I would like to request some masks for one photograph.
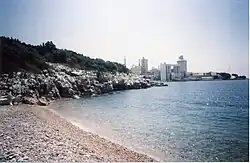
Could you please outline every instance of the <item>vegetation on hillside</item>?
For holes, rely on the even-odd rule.
[[[232,75],[228,73],[226,73],[222,72],[224,73],[216,73],[220,75],[222,80],[228,80],[233,79],[230,77],[234,77],[233,80],[244,79],[242,80],[246,79],[246,76],[240,76],[237,74],[232,74]]]
[[[222,80],[230,80],[231,78],[231,74],[227,73],[223,73],[225,72],[221,73],[216,73],[220,75]]]
[[[49,65],[45,62],[49,62],[65,64],[71,67],[73,67],[88,70],[94,70],[102,72],[122,72],[127,73],[130,71],[123,65],[115,62],[105,61],[101,59],[94,59],[75,52],[70,50],[62,49],[57,48],[52,41],[49,41],[40,45],[32,45],[24,43],[17,39],[10,38],[1,36],[3,37],[0,37],[1,41],[2,59],[2,69],[3,73],[8,73],[16,71],[30,71],[38,74],[41,70],[49,68]]]

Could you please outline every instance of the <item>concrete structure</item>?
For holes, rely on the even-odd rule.
[[[141,67],[139,66],[133,65],[131,69],[131,72],[137,75],[141,75]]]
[[[152,68],[149,72],[153,75],[153,79],[160,79],[160,70],[156,68]]]
[[[209,77],[201,77],[201,80],[209,81],[213,80],[213,77],[211,76],[207,76]]]
[[[166,64],[166,77],[167,81],[173,80],[172,79],[172,65],[170,64]]]
[[[191,72],[187,72],[186,75],[186,77],[192,76],[194,74]]]
[[[172,80],[171,76],[173,75],[171,75],[172,71],[172,66],[174,65],[170,64],[163,63],[160,65],[160,69],[161,81],[167,81]]]
[[[177,63],[176,65],[173,65],[173,71],[172,72],[176,74],[179,74],[180,72],[180,67]]]
[[[145,59],[144,56],[141,60],[141,73],[142,75],[146,75],[148,71],[148,59]]]
[[[145,74],[144,76],[148,79],[154,80],[154,73],[149,71],[146,76]]]
[[[184,59],[182,55],[179,57],[179,61],[178,59],[177,64],[170,64],[162,63],[160,66],[161,76],[161,80],[163,81],[178,80],[182,79],[187,76],[187,61],[185,60]]]
[[[177,64],[173,64],[172,67],[172,74],[171,79],[174,80],[179,80],[181,77],[180,70],[180,66]]]
[[[166,81],[167,80],[166,73],[167,73],[166,70],[166,63],[161,63],[160,68],[160,77],[161,81]]]
[[[177,63],[180,67],[179,72],[180,70],[181,77],[185,77],[187,72],[187,60],[184,60],[184,57],[182,55],[179,57],[179,61],[178,59]]]
[[[200,77],[204,76],[204,73],[200,72],[198,73],[192,73],[194,74],[192,76],[196,77]]]

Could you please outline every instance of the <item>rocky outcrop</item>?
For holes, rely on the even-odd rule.
[[[49,103],[45,97],[42,97],[38,99],[38,105],[45,106],[49,105]]]
[[[74,69],[68,67],[63,65],[57,64],[47,63],[53,68],[48,70],[43,70],[41,74],[36,74],[24,72],[16,72],[10,75],[6,74],[2,74],[0,77],[0,94],[2,98],[0,98],[0,105],[9,104],[17,104],[21,102],[27,104],[35,105],[34,104],[44,105],[44,106],[49,104],[48,100],[54,100],[62,97],[69,98],[73,98],[77,99],[81,97],[88,96],[93,96],[120,90],[148,88],[151,86],[148,81],[144,79],[130,74],[118,73],[114,74],[108,73],[104,73]]]
[[[0,100],[0,105],[10,105],[10,101],[5,97],[1,97]]]
[[[23,102],[25,104],[33,105],[38,104],[38,99],[30,97],[23,97],[22,103]]]

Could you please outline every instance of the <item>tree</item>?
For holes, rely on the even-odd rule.
[[[231,75],[235,77],[235,79],[238,79],[238,74],[233,74]]]
[[[49,66],[45,63],[47,62],[62,63],[70,66],[84,69],[89,70],[105,71],[114,72],[121,72],[128,73],[129,71],[125,66],[119,63],[107,61],[107,62],[102,59],[96,58],[98,59],[93,59],[89,57],[83,55],[70,50],[62,49],[57,49],[55,44],[51,41],[47,41],[47,42],[40,45],[30,45],[20,41],[16,39],[11,40],[10,38],[5,37],[1,37],[3,47],[3,57],[2,59],[5,65],[3,66],[5,72],[17,71],[21,69],[28,71],[32,68],[36,71],[44,69]],[[32,67],[37,67],[33,68]]]
[[[241,79],[245,80],[246,78],[246,76],[239,76],[239,79]]]
[[[52,41],[47,41],[45,44],[45,46],[49,49],[54,49],[52,50],[56,49],[56,47]]]
[[[224,73],[219,73],[219,74],[222,78],[222,80],[227,80],[231,79],[231,75],[228,73],[222,72]]]

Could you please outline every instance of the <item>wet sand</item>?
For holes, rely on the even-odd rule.
[[[51,161],[111,161],[126,161],[130,162],[134,161],[139,162],[148,162],[157,161],[146,155],[139,153],[117,144],[111,142],[95,134],[83,130],[64,119],[56,114],[47,107],[22,105],[16,106],[0,106],[0,161]]]

